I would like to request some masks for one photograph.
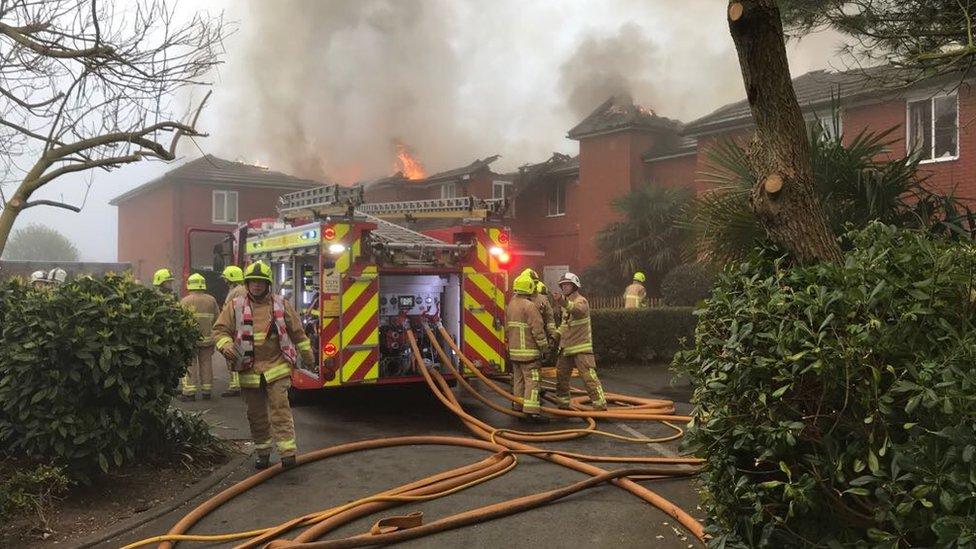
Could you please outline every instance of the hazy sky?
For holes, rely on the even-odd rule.
[[[744,95],[735,55],[725,18],[726,0],[496,0],[492,2],[448,0],[250,1],[209,1],[206,8],[236,22],[240,30],[227,41],[225,63],[214,76],[214,97],[200,124],[211,137],[197,140],[200,150],[226,158],[251,161],[297,175],[350,181],[393,173],[393,140],[407,142],[431,172],[451,168],[494,154],[502,154],[494,169],[505,170],[546,158],[554,151],[576,154],[578,144],[565,138],[565,132],[610,94],[628,91],[637,101],[663,116],[689,121]],[[36,221],[65,233],[78,247],[85,261],[115,261],[118,213],[108,200],[165,172],[173,166],[156,162],[55,181],[36,196],[81,203],[89,176],[93,182],[82,214],[37,207],[21,214],[14,229]],[[843,68],[833,35],[818,35],[789,46],[793,75],[824,67]],[[196,146],[186,141],[181,162],[200,155]],[[182,1],[180,11],[191,14],[201,3]]]

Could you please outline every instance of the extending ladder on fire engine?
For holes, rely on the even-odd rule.
[[[351,215],[354,209],[357,213],[375,218],[427,218],[464,217],[482,220],[503,213],[506,205],[505,199],[483,199],[471,196],[446,198],[374,203],[364,203],[363,186],[347,187],[333,184],[283,195],[279,200],[278,211],[283,218],[289,220],[337,215]]]
[[[283,219],[290,220],[301,218],[323,217],[329,215],[343,215],[362,204],[364,199],[363,186],[347,187],[336,184],[332,184],[290,193],[283,195],[279,198],[278,210]]]

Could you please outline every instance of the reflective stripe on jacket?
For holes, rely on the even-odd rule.
[[[202,291],[192,291],[180,301],[181,305],[193,314],[197,322],[200,338],[197,345],[201,347],[207,347],[214,344],[212,333],[213,324],[220,311],[220,307],[212,296]]]
[[[273,324],[273,296],[269,293],[260,300],[251,300],[254,343],[254,361],[252,366],[238,374],[242,387],[252,387],[259,385],[261,376],[268,382],[290,375],[292,364],[288,357],[291,353],[285,348]],[[236,301],[222,310],[214,327],[217,348],[222,349],[229,345],[234,345],[242,327],[237,324]],[[304,331],[300,319],[291,303],[282,299],[283,318],[288,338],[294,342],[293,346],[296,351],[311,350],[311,343]]]
[[[548,344],[542,318],[537,306],[530,298],[515,294],[506,308],[506,338],[510,360],[517,362],[532,362],[540,359],[543,352],[547,350]]]
[[[560,336],[560,347],[562,354],[568,356],[586,353],[593,353],[589,306],[587,299],[576,292],[568,296],[563,304],[563,311],[562,322],[559,328]]]
[[[626,287],[624,294],[625,308],[640,308],[647,307],[647,295],[646,290],[643,285],[637,282],[635,282]]]

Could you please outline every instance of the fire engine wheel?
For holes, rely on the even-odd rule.
[[[543,407],[543,411],[550,415],[581,418],[588,424],[585,428],[530,432],[496,428],[473,416],[464,409],[448,382],[437,370],[418,361],[417,367],[434,395],[475,436],[412,436],[367,440],[329,447],[298,456],[298,466],[337,455],[380,448],[414,445],[451,445],[480,449],[493,454],[484,460],[431,476],[354,501],[291,519],[276,526],[235,533],[208,535],[185,534],[201,519],[235,497],[279,474],[283,469],[276,465],[220,492],[187,514],[165,534],[130,544],[125,549],[157,544],[160,549],[169,549],[175,541],[202,541],[211,542],[239,540],[238,549],[258,547],[289,548],[361,547],[391,544],[502,517],[540,506],[588,488],[609,482],[667,513],[700,541],[705,542],[704,528],[690,514],[636,481],[683,477],[696,474],[703,460],[691,457],[660,457],[644,455],[612,456],[579,454],[533,445],[538,443],[565,440],[588,435],[598,435],[636,444],[644,444],[674,440],[684,433],[675,423],[691,421],[689,417],[674,415],[674,404],[670,401],[606,393],[606,399],[612,406],[606,412],[583,408],[584,396],[573,398],[571,410]],[[473,509],[425,523],[419,513],[383,517],[366,534],[324,541],[316,541],[330,532],[359,518],[409,502],[424,501],[450,495],[497,477],[515,468],[520,456],[529,456],[587,474],[589,478],[571,485]],[[596,419],[613,419],[627,421],[658,421],[674,430],[676,434],[659,438],[631,437],[595,430]],[[482,395],[458,373],[434,337],[429,337],[449,372],[466,391],[494,409],[518,417],[525,415]],[[520,401],[474,367],[446,333],[444,339],[461,360],[486,386],[509,402]],[[601,463],[640,464],[640,468],[627,468],[609,471],[592,464]],[[420,356],[413,333],[406,332],[415,356]],[[298,528],[305,530],[286,538],[281,537]]]

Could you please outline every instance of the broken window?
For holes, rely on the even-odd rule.
[[[908,151],[917,154],[921,160],[953,159],[958,157],[958,103],[956,93],[908,103]]]
[[[565,214],[565,181],[559,181],[550,186],[548,198],[548,216],[559,216]]]

